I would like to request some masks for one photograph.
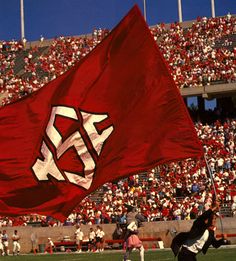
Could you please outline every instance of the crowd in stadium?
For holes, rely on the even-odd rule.
[[[236,33],[236,17],[229,14],[227,16],[207,19],[206,17],[199,18],[188,28],[184,28],[178,23],[171,24],[170,27],[164,24],[160,24],[150,29],[162,52],[169,66],[175,81],[179,88],[192,87],[225,82],[235,82],[236,78],[236,66],[235,62],[236,48],[232,48],[232,42],[229,37]],[[108,30],[97,29],[90,36],[74,37],[58,37],[53,40],[47,51],[41,52],[42,40],[37,45],[27,50],[23,50],[25,44],[14,41],[2,41],[0,44],[0,92],[8,94],[3,102],[3,105],[19,99],[19,98],[39,89],[47,83],[62,74],[93,49],[107,34]],[[22,64],[22,69],[16,74],[16,68]]]
[[[206,17],[202,18],[198,18],[196,22],[192,24],[191,28],[186,29],[182,28],[179,23],[171,24],[170,29],[167,31],[164,25],[158,25],[151,30],[156,40],[160,39],[160,48],[164,56],[171,68],[174,79],[179,88],[192,87],[206,85],[219,82],[234,82],[236,79],[235,61],[236,49],[229,48],[233,43],[226,37],[235,33],[236,31],[235,18],[228,14],[227,16],[207,19]]]
[[[0,226],[26,225],[31,222],[41,222],[41,226],[73,225],[78,223],[89,224],[114,223],[126,223],[126,213],[125,204],[136,205],[148,221],[169,220],[192,219],[201,214],[203,210],[208,208],[214,198],[214,194],[208,169],[204,159],[193,160],[188,159],[177,163],[167,164],[151,170],[146,175],[138,174],[114,183],[107,183],[100,189],[103,196],[99,202],[95,201],[90,196],[84,199],[63,224],[52,218],[37,215],[23,216],[14,218],[0,217]],[[192,87],[210,84],[214,84],[218,81],[228,83],[236,81],[236,65],[235,60],[236,48],[231,48],[227,37],[236,32],[236,18],[230,15],[218,18],[200,18],[188,28],[182,28],[180,24],[176,23],[171,24],[169,29],[164,23],[150,29],[166,60],[169,65],[175,81],[179,88]],[[3,105],[14,101],[28,94],[37,90],[66,71],[89,52],[104,38],[108,31],[99,29],[94,31],[92,36],[74,37],[63,37],[55,38],[46,52],[40,52],[42,42],[26,51],[22,43],[14,41],[0,43],[0,92],[7,95],[3,101]],[[218,120],[209,125],[198,122],[195,126],[199,137],[202,142],[215,183],[216,189],[222,204],[230,206],[232,213],[236,216],[236,147],[235,143],[236,137],[236,120],[227,119],[223,122]],[[23,62],[22,71],[16,75],[15,70],[20,55]]]
[[[121,223],[125,222],[126,212],[125,205],[136,205],[148,221],[169,220],[191,219],[195,218],[211,205],[214,195],[211,182],[204,159],[197,160],[189,160],[162,166],[157,169],[150,170],[147,176],[137,175],[128,178],[115,183],[105,184],[103,187],[103,195],[101,203],[92,202],[89,198],[85,199],[78,208],[78,212],[75,211],[69,218],[76,222],[76,220],[83,223],[106,223],[117,222]],[[234,142],[236,133],[236,120],[228,120],[223,123],[217,121],[211,125],[196,124],[197,132],[205,150],[211,172],[214,178],[217,194],[220,199],[222,206],[224,203],[229,205],[234,214],[236,214],[236,174],[235,169],[236,159]]]

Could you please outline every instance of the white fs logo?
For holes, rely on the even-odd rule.
[[[43,181],[48,180],[48,174],[49,174],[59,181],[65,181],[65,175],[71,184],[72,183],[87,189],[89,189],[92,183],[96,163],[90,153],[88,147],[87,147],[79,130],[76,131],[63,141],[63,138],[60,132],[55,128],[55,119],[57,115],[79,121],[77,114],[74,108],[62,106],[52,107],[51,115],[46,130],[47,136],[55,147],[57,161],[69,148],[74,147],[78,156],[84,164],[84,177],[76,173],[60,170],[55,162],[53,154],[43,139],[41,148],[41,152],[44,158],[44,161],[37,157],[36,161],[32,167],[34,173],[39,181]],[[88,136],[93,147],[99,157],[103,144],[113,131],[113,126],[110,126],[104,130],[99,134],[94,124],[102,121],[106,119],[108,115],[93,114],[80,111],[82,118],[82,124]]]

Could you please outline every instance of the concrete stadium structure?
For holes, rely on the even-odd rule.
[[[65,237],[70,239],[71,241],[75,241],[74,233],[76,229],[75,226],[46,227],[35,227],[30,225],[25,227],[5,227],[6,231],[10,238],[16,228],[18,233],[21,237],[20,241],[22,249],[20,253],[28,253],[32,252],[32,249],[35,248],[40,252],[45,249],[47,242],[48,237],[52,238],[53,242],[58,242],[62,241]],[[189,230],[194,220],[183,220],[181,221],[168,221],[150,222],[144,223],[144,226],[140,228],[140,232],[139,234],[140,238],[146,238],[153,239],[153,241],[143,242],[146,247],[150,249],[154,248],[158,248],[157,238],[161,238],[164,243],[164,248],[169,248],[174,235],[177,233]],[[236,244],[236,218],[222,218],[223,228],[223,232],[228,235],[228,238],[231,242],[231,244]],[[110,240],[112,239],[112,235],[115,230],[116,226],[115,224],[103,224],[102,227],[105,233],[105,239]],[[81,228],[84,233],[85,238],[88,234],[90,226],[86,225],[82,225]],[[222,234],[220,220],[218,220],[216,235]],[[12,253],[12,239],[9,243],[10,252]],[[93,225],[94,229],[97,226]]]

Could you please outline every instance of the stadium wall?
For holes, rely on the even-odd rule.
[[[40,246],[45,246],[47,243],[47,238],[50,237],[54,242],[60,241],[65,237],[70,238],[70,240],[74,241],[74,233],[76,229],[74,226],[48,227],[37,227],[29,226],[23,227],[5,227],[1,230],[6,229],[7,233],[10,239],[14,230],[17,229],[19,234],[21,237],[20,241],[21,245],[21,253],[30,253],[34,248],[38,249],[38,252],[41,252]],[[181,221],[166,221],[152,222],[144,223],[144,226],[140,228],[140,232],[139,234],[140,238],[149,238],[147,239],[155,238],[155,239],[160,237],[163,240],[165,248],[170,247],[170,244],[175,234],[184,231],[188,231],[192,224],[193,220],[183,220]],[[223,222],[224,233],[229,235],[228,239],[231,240],[231,244],[236,244],[236,217],[232,218],[225,218],[222,220]],[[105,233],[105,239],[112,239],[112,235],[116,228],[115,224],[103,224],[102,227]],[[147,247],[150,248],[158,247],[156,240],[152,241],[144,242]],[[82,225],[81,227],[85,237],[88,235],[89,230],[90,226],[86,225]],[[221,229],[220,222],[218,219],[218,228],[219,228],[216,232],[217,236],[221,234]],[[9,240],[9,249],[12,254],[12,240]],[[97,225],[93,225],[94,229]]]

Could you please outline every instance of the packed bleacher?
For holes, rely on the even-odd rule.
[[[236,52],[235,45],[231,40],[230,36],[236,34],[236,25],[235,20],[236,18],[229,14],[225,17],[211,18],[207,19],[207,17],[199,18],[194,22],[190,28],[182,28],[179,23],[172,23],[168,31],[163,24],[158,25],[151,30],[156,40],[160,39],[159,46],[167,62],[171,68],[172,74],[176,83],[179,88],[193,87],[212,84],[219,82],[227,82],[225,83],[235,82],[236,78],[235,56]]]
[[[176,83],[179,88],[186,88],[226,82],[227,83],[236,81],[236,65],[235,60],[236,50],[235,43],[236,41],[234,36],[236,31],[236,17],[229,14],[227,16],[207,19],[206,17],[199,18],[188,28],[181,27],[180,23],[174,23],[170,25],[160,24],[150,28],[154,38],[157,42],[161,51],[169,66],[172,74]],[[103,29],[97,29],[90,35],[78,37],[59,37],[51,41],[51,42],[46,48],[41,41],[27,49],[27,44],[14,41],[4,41],[0,42],[0,92],[6,96],[3,100],[3,105],[14,101],[24,96],[37,90],[66,71],[95,47],[107,34],[109,30]]]
[[[112,223],[125,223],[127,213],[124,204],[137,206],[148,221],[191,219],[196,218],[203,210],[208,208],[214,198],[214,194],[208,169],[212,172],[217,192],[221,202],[222,215],[236,215],[236,174],[235,170],[236,162],[235,144],[236,140],[236,119],[225,119],[207,123],[196,122],[195,126],[199,137],[203,145],[209,166],[205,163],[204,159],[192,159],[160,166],[145,173],[140,173],[117,182],[104,184],[98,191],[83,200],[63,224],[52,218],[34,214],[27,216],[13,217],[0,217],[0,226],[11,226],[38,223],[43,226],[73,225],[77,223],[89,224]],[[224,17],[212,18],[198,18],[189,28],[183,28],[178,22],[170,25],[161,24],[150,28],[152,34],[169,66],[178,88],[192,88],[205,85],[220,83],[236,82],[236,44],[230,40],[236,32],[236,17],[228,15]],[[47,46],[43,45],[43,40],[28,49],[26,44],[15,41],[0,41],[0,91],[3,98],[2,102],[3,106],[37,90],[66,71],[87,54],[107,35],[108,30],[94,30],[91,36],[71,37],[60,37],[55,39]]]

